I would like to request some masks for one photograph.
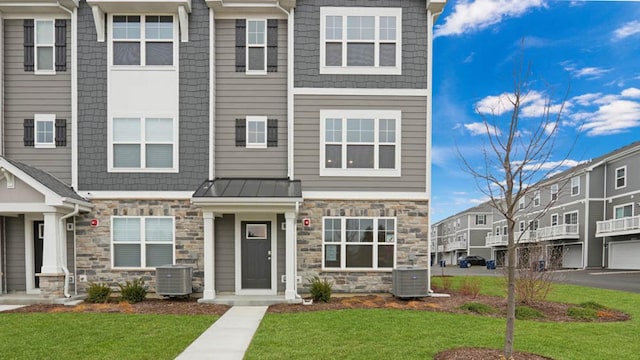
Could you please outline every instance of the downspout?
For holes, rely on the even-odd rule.
[[[440,15],[444,10],[441,10],[435,13],[432,13],[427,1],[427,17],[428,22],[427,31],[427,100],[426,108],[427,114],[427,122],[426,127],[427,131],[426,138],[427,151],[426,168],[428,175],[426,179],[426,191],[428,198],[428,213],[429,219],[428,223],[429,229],[427,233],[427,251],[429,255],[431,252],[431,227],[430,223],[431,215],[432,196],[431,191],[431,155],[432,133],[432,96],[433,92],[432,85],[433,63],[433,28],[436,17]],[[430,260],[427,267],[428,271],[428,285],[429,293],[433,293],[431,286],[431,271]],[[437,243],[436,245],[436,261],[437,259]]]
[[[589,218],[590,213],[589,209],[590,205],[590,184],[591,172],[588,168],[585,172],[586,177],[585,182],[585,198],[584,231],[585,235],[584,242],[584,248],[583,257],[584,255],[583,264],[583,269],[588,268],[588,260],[590,237],[589,231],[589,227],[590,223]]]
[[[6,253],[7,249],[6,240],[6,217],[2,216],[2,225],[0,233],[0,241],[2,244],[2,276],[3,280],[2,282],[4,289],[4,292],[1,288],[0,291],[5,294],[8,292],[7,281],[7,257]]]
[[[59,252],[59,257],[58,261],[61,263],[61,267],[65,275],[64,286],[64,296],[67,298],[71,297],[69,293],[69,277],[70,273],[66,265],[62,260],[64,259],[63,255],[63,251],[66,252],[66,231],[65,220],[68,218],[79,214],[79,205],[75,204],[74,211],[61,217],[59,220],[59,238],[65,240],[64,244],[59,246],[63,247]],[[75,243],[75,237],[74,239],[74,245]],[[75,259],[75,252],[74,257]]]
[[[607,177],[607,164],[605,161],[604,165],[603,188],[603,215],[602,221],[606,221],[607,217],[606,213],[607,213]],[[602,259],[601,268],[605,268],[606,259],[605,255],[606,247],[606,242],[607,238],[605,235],[602,240]]]

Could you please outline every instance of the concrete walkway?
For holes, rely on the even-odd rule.
[[[19,308],[26,306],[27,305],[0,305],[0,312],[5,311],[11,310]]]
[[[184,360],[196,360],[205,359],[228,360],[242,360],[255,332],[257,329],[268,307],[266,306],[232,306],[227,312],[202,334],[175,359]]]

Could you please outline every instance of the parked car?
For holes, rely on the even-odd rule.
[[[463,260],[467,262],[468,266],[474,265],[485,266],[486,266],[486,259],[481,256],[466,256]]]

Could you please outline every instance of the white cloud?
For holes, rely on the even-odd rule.
[[[544,114],[546,108],[552,114],[557,114],[562,108],[562,104],[552,104],[548,102],[549,100],[544,94],[536,91],[531,91],[521,96],[520,103],[520,114],[523,118],[538,117]],[[513,110],[513,106],[512,102],[513,94],[505,93],[495,96],[488,96],[482,99],[475,104],[477,112],[483,114],[501,115]],[[571,106],[570,102],[564,103],[564,110]]]
[[[568,159],[558,161],[548,161],[541,164],[537,163],[529,164],[523,167],[525,170],[530,171],[534,170],[541,171],[556,170],[562,168],[567,168],[574,167],[580,164],[579,161]]]
[[[586,78],[591,80],[599,78],[604,74],[612,70],[606,69],[595,67],[588,67],[578,68],[573,62],[569,61],[565,61],[561,63],[565,70],[569,72],[578,78]]]
[[[632,21],[627,23],[614,31],[614,38],[617,39],[624,39],[624,38],[638,34],[640,34],[640,21],[635,20],[637,21]]]
[[[436,27],[434,36],[461,35],[467,33],[471,33],[485,29],[500,22],[504,19],[508,18],[521,16],[531,9],[546,6],[544,0],[477,0],[473,1],[467,0],[462,0],[457,2],[451,14],[445,18],[444,23]]]
[[[493,135],[500,135],[500,130],[496,128],[491,125],[480,122],[475,122],[477,123],[464,124],[464,126],[473,136],[484,135],[490,133]]]
[[[513,109],[513,106],[509,100],[510,98],[508,93],[504,93],[496,96],[488,96],[482,99],[475,104],[476,111],[482,114],[486,114],[501,115]]]
[[[584,112],[575,114],[576,119],[583,121],[582,130],[586,132],[589,136],[607,135],[625,132],[631,128],[640,126],[640,103],[634,101],[618,99],[620,100],[614,100],[607,104],[599,106],[598,109],[592,112]]]
[[[475,52],[471,52],[463,61],[463,63],[469,63],[473,62],[474,56],[475,56]]]
[[[590,105],[598,99],[602,97],[602,93],[589,93],[577,96],[576,96],[571,99],[571,101],[576,103],[579,105],[584,106],[588,106]]]
[[[629,98],[640,98],[640,89],[636,88],[630,88],[626,89],[621,92],[621,96]]]

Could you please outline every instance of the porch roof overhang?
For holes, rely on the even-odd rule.
[[[40,169],[12,160],[0,156],[0,180],[7,189],[14,189],[17,178],[29,187],[43,195],[43,201],[39,203],[3,202],[0,198],[0,213],[9,214],[27,212],[43,212],[54,211],[58,208],[75,208],[77,205],[80,211],[89,211],[93,206],[88,200],[78,194],[70,187],[50,174]]]
[[[70,17],[70,13],[74,8],[78,8],[79,4],[79,0],[0,0],[0,11],[4,16],[9,15],[24,15],[28,14],[39,15],[51,15],[62,16],[66,18]]]
[[[192,197],[192,204],[204,207],[213,207],[217,211],[230,211],[237,212],[286,211],[297,210],[299,203],[303,200],[300,180],[265,178],[218,178],[213,180],[207,180],[196,190]]]
[[[214,10],[215,18],[236,17],[241,14],[241,17],[254,16],[266,16],[274,18],[279,18],[286,19],[290,10],[296,6],[296,0],[205,0],[207,5]]]

